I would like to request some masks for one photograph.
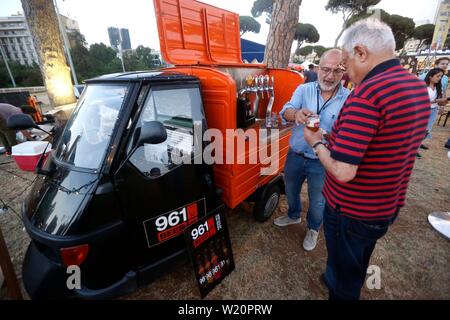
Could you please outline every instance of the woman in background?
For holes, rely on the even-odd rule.
[[[447,99],[443,98],[443,94],[441,80],[444,74],[442,70],[443,69],[435,68],[429,71],[426,76],[424,80],[427,86],[431,104],[431,112],[428,123],[425,139],[432,139],[431,131],[438,115],[439,110],[441,105],[445,105],[447,103]],[[430,148],[423,144],[420,147],[425,150]],[[416,155],[420,158],[421,156],[420,154]]]

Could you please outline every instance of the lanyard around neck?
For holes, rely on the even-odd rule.
[[[322,106],[323,107],[319,108],[320,100],[320,90],[321,89],[317,88],[317,115],[321,115],[319,114],[326,108],[328,104],[334,96],[337,91],[338,88],[337,85],[332,94]]]

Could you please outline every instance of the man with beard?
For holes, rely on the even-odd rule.
[[[285,165],[285,189],[288,202],[288,213],[274,220],[276,226],[283,227],[293,224],[299,224],[301,220],[300,214],[302,210],[301,206],[300,191],[303,183],[306,179],[308,186],[309,206],[307,216],[307,231],[303,243],[303,248],[308,251],[313,250],[316,245],[320,227],[322,223],[325,201],[322,192],[325,176],[325,171],[313,150],[305,141],[303,131],[308,115],[320,115],[320,128],[329,133],[333,124],[338,115],[341,108],[349,94],[349,90],[342,87],[341,82],[344,71],[341,67],[342,53],[337,49],[331,49],[323,54],[319,63],[318,80],[298,87],[290,100],[283,108],[280,113],[283,120],[296,123],[291,136],[289,149]]]

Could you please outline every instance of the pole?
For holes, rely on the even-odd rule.
[[[9,75],[12,83],[15,88],[16,86],[16,84],[13,76],[9,67],[9,65],[7,61],[6,56],[3,49],[3,47],[0,43],[0,48],[1,54],[3,58],[5,64]]]
[[[68,40],[65,27],[61,20],[58,7],[56,1],[57,0],[54,0],[54,5],[56,10],[59,27],[63,38],[64,44],[65,49],[71,71],[72,77],[74,84],[74,85],[78,85],[78,83],[77,78],[70,51],[70,44]]]
[[[8,252],[5,241],[4,240],[3,235],[0,227],[0,267],[4,275],[10,298],[16,300],[21,300],[23,299],[19,284]]]
[[[125,72],[125,70],[123,54],[122,44],[123,42],[121,34],[121,32],[120,28],[116,27],[118,28],[119,38],[119,47],[120,57],[122,58],[120,58],[122,65],[123,72]]]

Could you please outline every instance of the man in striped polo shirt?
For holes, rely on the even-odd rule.
[[[323,193],[327,202],[324,215],[324,228],[328,254],[326,271],[322,278],[329,289],[330,299],[359,299],[370,258],[378,239],[385,235],[389,227],[394,221],[400,208],[404,206],[408,182],[413,169],[415,158],[426,128],[430,112],[430,103],[426,87],[423,82],[403,68],[394,56],[395,40],[391,30],[387,25],[375,19],[370,18],[358,22],[346,30],[343,39],[343,63],[351,80],[357,86],[346,101],[332,130],[329,146],[324,145],[320,131],[315,133],[309,130],[304,130],[305,139],[313,148],[327,172]]]

